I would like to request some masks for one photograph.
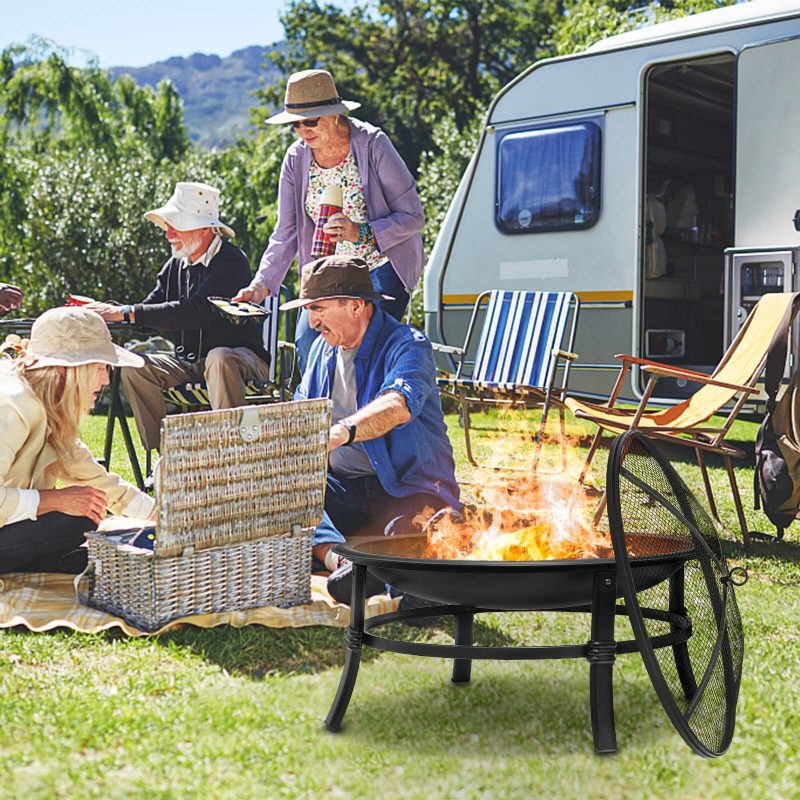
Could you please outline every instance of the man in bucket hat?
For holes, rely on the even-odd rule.
[[[160,449],[160,423],[166,413],[162,390],[188,382],[206,382],[212,409],[229,408],[244,404],[246,380],[268,380],[268,356],[264,350],[260,331],[253,325],[236,325],[221,316],[207,299],[211,297],[230,298],[252,274],[245,253],[225,239],[234,235],[233,230],[219,220],[219,191],[203,183],[178,182],[172,196],[164,206],[147,212],[144,217],[164,230],[172,253],[158,275],[155,288],[140,304],[121,306],[99,303],[89,306],[108,321],[123,321],[143,327],[172,332],[176,353],[145,355],[146,366],[138,370],[123,370],[122,380],[145,449]]]
[[[334,421],[329,434],[329,463],[324,516],[314,535],[314,556],[332,572],[327,584],[335,600],[349,604],[353,567],[330,551],[333,545],[354,534],[382,534],[414,529],[414,520],[447,506],[460,508],[459,492],[454,473],[454,461],[435,381],[435,369],[431,344],[421,332],[399,322],[374,304],[377,298],[366,263],[357,257],[333,255],[306,264],[302,269],[300,298],[283,305],[282,309],[304,307],[308,311],[310,324],[320,335],[310,350],[308,365],[295,395],[297,399],[331,397]],[[367,593],[375,594],[386,590],[382,582],[368,574]]]

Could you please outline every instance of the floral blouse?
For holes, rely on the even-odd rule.
[[[342,187],[343,201],[343,214],[356,223],[368,222],[365,198],[357,165],[351,151],[347,156],[340,164],[326,169],[321,167],[312,159],[309,169],[309,180],[305,203],[305,209],[311,219],[316,222],[321,198],[328,184],[337,184]],[[371,270],[388,261],[378,248],[374,235],[370,234],[367,242],[358,246],[354,242],[342,241],[337,243],[335,253],[356,256],[364,259]]]

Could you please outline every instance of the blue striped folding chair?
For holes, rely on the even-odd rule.
[[[513,291],[490,290],[480,294],[475,303],[463,347],[456,347],[434,344],[434,348],[450,358],[454,373],[438,379],[439,391],[455,398],[460,404],[465,435],[466,455],[473,465],[480,466],[474,457],[471,440],[470,409],[473,405],[513,408],[542,408],[542,415],[534,460],[534,470],[537,466],[549,409],[554,405],[558,407],[562,436],[562,462],[565,458],[563,401],[565,397],[571,363],[576,357],[572,351],[580,305],[577,295],[567,292]],[[481,323],[474,359],[469,358],[479,319]],[[558,372],[562,378],[556,385]]]

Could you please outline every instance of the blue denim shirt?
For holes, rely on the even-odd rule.
[[[460,508],[459,489],[455,479],[452,448],[448,438],[435,379],[435,369],[431,344],[425,335],[410,326],[401,324],[375,306],[374,314],[356,355],[357,405],[359,409],[387,391],[396,391],[404,396],[412,419],[379,438],[362,442],[383,489],[393,497],[405,497],[420,492],[439,496],[449,506]],[[321,336],[313,344],[302,382],[295,394],[296,399],[331,397],[338,347],[330,347]]]

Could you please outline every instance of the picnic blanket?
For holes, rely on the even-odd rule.
[[[82,604],[76,598],[71,575],[48,573],[9,573],[0,578],[0,628],[23,626],[34,632],[42,632],[57,628],[69,628],[77,631],[92,633],[118,628],[131,636],[154,635],[139,630],[122,619]],[[174,620],[154,633],[162,633],[186,624],[207,628],[225,624],[237,627],[254,624],[270,627],[299,627],[317,625],[344,627],[349,623],[349,607],[335,602],[326,590],[326,578],[322,576],[311,576],[311,604],[289,608],[263,607],[249,610],[192,616]],[[370,617],[396,610],[399,601],[385,593],[368,598],[365,616]]]

